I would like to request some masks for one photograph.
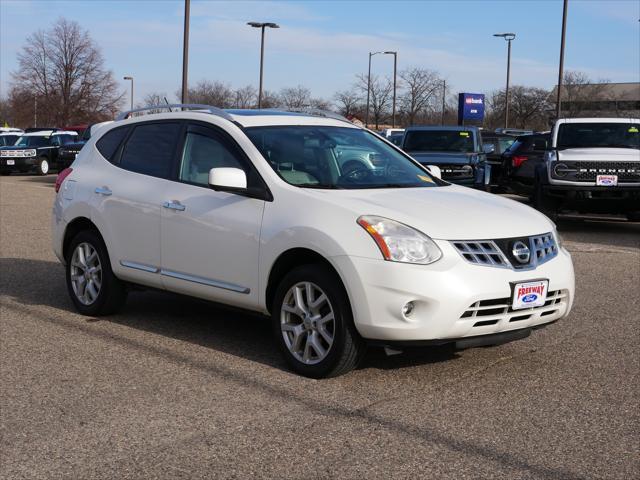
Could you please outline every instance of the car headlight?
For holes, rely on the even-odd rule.
[[[29,156],[36,156],[36,150],[34,149],[30,149],[32,150],[28,150],[26,154]]]
[[[357,223],[367,231],[379,248],[385,260],[389,261],[427,265],[434,262],[441,258],[442,252],[432,239],[418,230],[398,222],[383,217],[366,215],[358,218]]]

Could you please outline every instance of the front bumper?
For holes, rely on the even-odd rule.
[[[33,168],[37,165],[37,157],[33,156],[34,157],[0,157],[0,168],[4,171],[20,171],[29,170]]]
[[[572,185],[568,184],[556,185],[551,185],[547,184],[542,186],[543,191],[543,195],[554,198],[560,202],[562,206],[595,213],[622,213],[640,210],[640,186],[627,186],[623,184],[613,187],[602,187],[587,185]]]
[[[359,257],[334,257],[334,263],[343,277],[352,305],[356,328],[365,339],[395,342],[458,339],[538,327],[565,317],[571,309],[575,290],[574,272],[570,254],[562,248],[555,258],[533,270],[521,271],[470,264],[446,241],[436,240],[443,253],[443,258],[434,264],[425,266],[397,263]],[[511,297],[511,282],[522,282],[537,279],[549,279],[550,302],[543,307],[514,311],[507,307]],[[477,311],[478,302],[496,302],[497,308],[477,316],[470,312]],[[402,314],[402,307],[409,301],[414,302],[414,310],[408,318]]]

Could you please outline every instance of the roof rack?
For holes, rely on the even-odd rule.
[[[294,113],[301,113],[309,115],[333,119],[351,124],[354,124],[345,117],[337,113],[327,110],[320,109],[311,107],[300,107],[302,108],[278,109],[280,111]]]
[[[222,109],[208,105],[198,104],[167,104],[163,105],[149,106],[146,107],[134,109],[123,112],[116,117],[116,120],[122,120],[131,118],[132,114],[147,112],[148,113],[158,113],[159,110],[166,110],[173,111],[174,108],[181,109],[182,111],[187,110],[194,110],[218,116],[230,121],[233,121],[233,117]]]

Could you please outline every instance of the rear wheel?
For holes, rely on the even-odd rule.
[[[362,359],[366,346],[354,327],[351,309],[347,295],[339,279],[328,268],[317,264],[298,267],[285,276],[277,289],[272,310],[273,329],[276,341],[287,363],[294,371],[305,376],[315,378],[339,376],[355,368]]]
[[[81,314],[91,316],[99,316],[114,313],[122,307],[126,299],[127,293],[121,281],[115,277],[111,269],[109,257],[105,246],[102,240],[96,232],[90,230],[80,232],[70,243],[66,260],[66,281],[69,294],[76,308]]]
[[[37,164],[36,169],[36,173],[39,175],[46,175],[49,173],[50,167],[48,159],[45,157],[40,157]]]

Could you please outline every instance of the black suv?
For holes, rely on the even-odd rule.
[[[545,157],[545,153],[550,146],[550,133],[541,133],[528,135],[519,136],[503,154],[502,159],[503,184],[512,192],[523,196],[532,196],[535,183],[535,174],[537,166],[544,163]]]
[[[24,173],[34,171],[38,174],[46,175],[52,167],[60,170],[62,166],[59,157],[59,150],[61,146],[77,141],[77,132],[52,129],[33,131],[21,135],[15,144],[11,146],[0,147],[0,173],[6,175],[15,172]]]
[[[89,125],[83,132],[81,137],[78,141],[67,144],[60,148],[59,153],[59,161],[62,168],[66,168],[71,165],[82,148],[99,127],[109,122],[102,122]]]
[[[492,192],[502,193],[507,190],[505,186],[506,182],[506,173],[503,169],[503,155],[516,139],[516,136],[501,133],[497,133],[482,131],[482,137],[483,147],[488,144],[493,145],[493,151],[487,150],[487,162],[491,167],[491,174],[490,183]]]

